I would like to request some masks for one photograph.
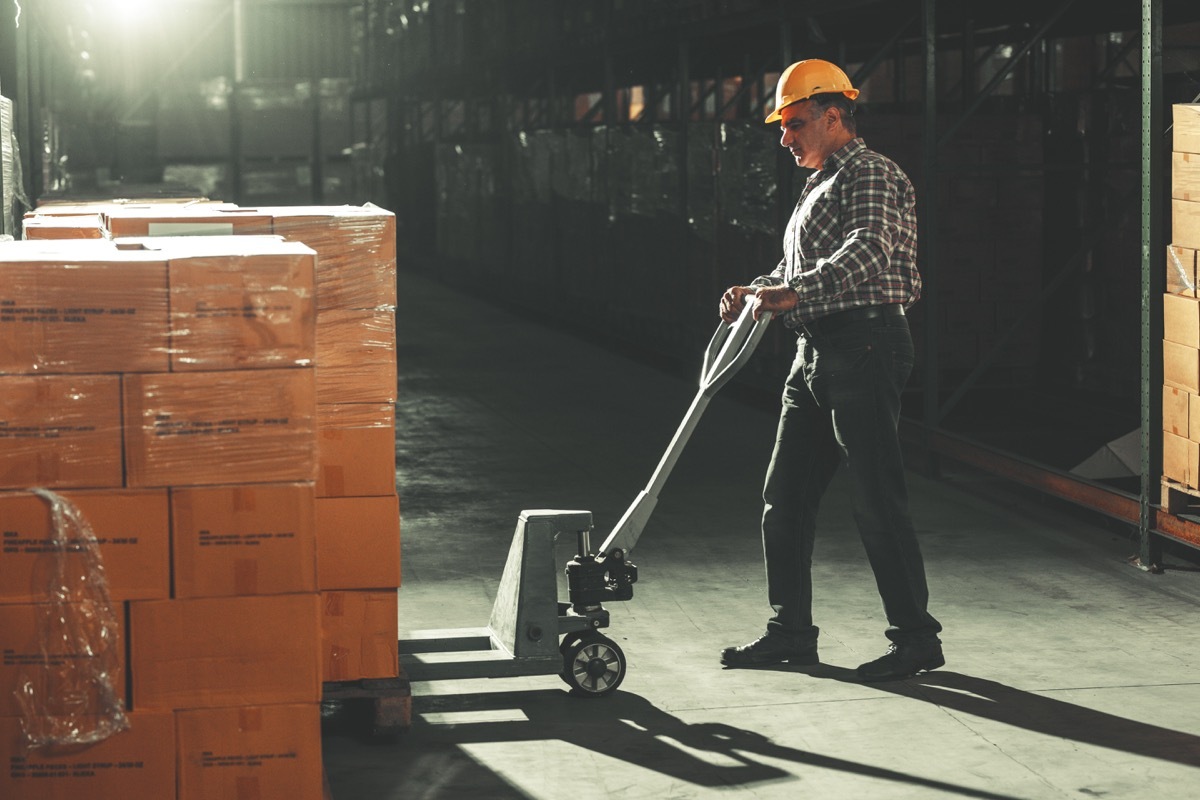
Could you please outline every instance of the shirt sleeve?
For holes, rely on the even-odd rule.
[[[788,282],[804,302],[826,301],[837,297],[888,270],[901,225],[902,205],[905,201],[896,178],[882,161],[870,159],[855,165],[853,173],[842,187],[840,229],[828,231],[830,255],[817,260],[813,269],[795,276]]]
[[[786,264],[786,258],[783,258],[772,272],[765,274],[754,279],[749,285],[757,287],[778,286],[785,284]]]

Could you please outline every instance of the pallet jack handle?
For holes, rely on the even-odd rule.
[[[640,493],[602,544],[598,553],[610,554],[619,549],[624,556],[634,547],[655,507],[660,492],[692,434],[711,397],[747,363],[764,334],[772,315],[765,311],[757,321],[753,313],[758,301],[748,296],[746,304],[737,320],[731,324],[720,323],[706,349],[699,382],[699,390],[647,485]]]

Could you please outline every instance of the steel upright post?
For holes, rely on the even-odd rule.
[[[1163,55],[1163,0],[1142,0],[1141,73],[1142,110],[1141,153],[1141,481],[1139,497],[1139,567],[1153,572],[1161,558],[1161,545],[1153,533],[1153,510],[1151,504],[1151,492],[1158,489],[1161,470],[1161,404],[1159,397],[1162,381],[1161,339],[1163,326],[1161,300],[1165,279],[1155,265],[1160,264],[1165,243],[1163,233],[1164,120],[1162,75]]]
[[[932,444],[932,436],[939,423],[940,387],[939,377],[938,340],[939,315],[937,261],[937,200],[938,196],[937,161],[938,138],[937,122],[936,15],[935,0],[922,0],[923,84],[924,105],[922,186],[918,204],[920,229],[919,248],[924,284],[923,297],[924,309],[923,400],[926,467],[935,475],[938,471],[938,460]]]

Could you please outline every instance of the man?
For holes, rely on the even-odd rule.
[[[937,621],[927,611],[928,592],[923,562],[910,515],[897,430],[902,389],[913,366],[913,347],[904,310],[920,297],[921,281],[916,265],[915,195],[908,178],[894,162],[868,149],[856,133],[855,100],[858,94],[843,71],[827,61],[807,60],[792,64],[779,78],[775,109],[765,122],[781,122],[781,145],[790,151],[798,166],[813,169],[785,232],[783,259],[771,273],[724,292],[719,311],[726,323],[736,319],[747,301],[756,303],[755,316],[770,310],[798,334],[796,357],[785,386],[775,447],[765,479],[762,525],[769,602],[774,612],[761,639],[722,651],[722,663],[729,667],[761,667],[779,663],[816,664],[818,629],[813,623],[811,569],[818,504],[842,459],[847,463],[854,482],[856,520],[885,610],[891,647],[886,655],[857,667],[860,681],[899,679],[944,665]]]

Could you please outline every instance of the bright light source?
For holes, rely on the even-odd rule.
[[[163,10],[163,6],[180,5],[179,0],[105,0],[105,6],[112,15],[126,25],[136,25],[154,19]]]

